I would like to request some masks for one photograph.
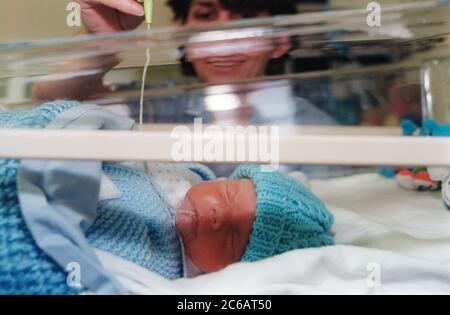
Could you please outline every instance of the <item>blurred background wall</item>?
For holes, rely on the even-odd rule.
[[[66,18],[69,12],[66,8],[68,4],[74,0],[0,0],[0,42],[23,41],[23,40],[49,38],[71,36],[76,35],[79,31],[79,27],[69,27],[66,22]],[[165,1],[160,0],[156,0],[155,3],[157,15],[155,13],[155,25],[160,26],[166,26],[172,24],[172,16],[170,11],[165,5]]]
[[[60,37],[76,35],[79,31],[79,27],[70,27],[66,24],[67,10],[67,4],[74,0],[0,0],[0,42],[23,41],[23,40]],[[364,0],[298,0],[301,11],[310,11],[334,8],[338,9],[349,8],[365,8],[367,4],[372,1]],[[155,26],[160,27],[172,25],[172,14],[169,8],[166,7],[165,0],[155,0]],[[378,0],[379,3],[393,3],[410,2],[415,0]]]

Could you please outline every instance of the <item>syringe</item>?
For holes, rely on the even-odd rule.
[[[144,8],[145,16],[146,23],[149,29],[153,21],[153,7],[154,1],[152,0],[136,0],[139,2],[144,4]]]

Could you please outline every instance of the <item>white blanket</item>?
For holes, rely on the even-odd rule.
[[[131,263],[103,252],[98,251],[99,258],[108,270],[133,294],[331,294],[335,293],[364,294],[416,294],[423,293],[434,294],[445,293],[450,294],[450,212],[445,209],[438,193],[428,193],[410,192],[398,188],[394,181],[382,178],[374,173],[339,179],[312,181],[312,189],[326,204],[335,217],[333,232],[338,245],[316,249],[298,250],[255,263],[241,263],[233,265],[219,272],[190,279],[180,279],[176,281],[169,281]]]

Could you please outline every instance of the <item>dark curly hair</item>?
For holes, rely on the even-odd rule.
[[[270,16],[281,15],[286,15],[298,13],[296,6],[296,0],[219,0],[222,7],[233,12],[241,14],[244,16],[253,16],[257,13],[262,12],[268,12]],[[167,5],[174,11],[174,20],[185,22],[187,19],[191,5],[193,0],[168,0]]]

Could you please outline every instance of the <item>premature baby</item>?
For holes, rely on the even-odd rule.
[[[207,167],[197,164],[149,164],[146,173],[142,167],[112,164],[104,166],[104,177],[112,180],[107,185],[102,181],[102,185],[110,188],[114,183],[121,192],[120,198],[116,199],[109,197],[100,202],[98,218],[87,234],[89,242],[95,247],[134,262],[163,276],[170,279],[218,271],[229,265],[240,261],[253,262],[296,249],[330,245],[334,243],[329,233],[333,219],[322,202],[308,189],[292,177],[275,172],[263,172],[258,165],[243,165],[237,168],[229,179],[218,180]],[[100,195],[108,195],[102,188]],[[155,195],[150,200],[147,195]]]
[[[289,176],[278,173],[262,172],[260,167],[255,165],[245,165],[238,168],[229,180],[203,182],[191,187],[181,205],[181,209],[176,218],[176,226],[183,240],[187,256],[202,272],[213,272],[239,261],[255,261],[273,256],[293,249],[331,245],[333,241],[328,232],[332,224],[332,218],[321,201],[302,185]]]
[[[152,164],[149,168],[150,176],[159,188],[160,192],[165,193],[169,203],[175,210],[175,222],[177,231],[181,238],[187,261],[188,275],[197,272],[214,272],[240,261],[258,261],[294,249],[332,245],[333,241],[329,233],[333,220],[323,203],[306,188],[292,177],[275,172],[263,172],[259,165],[241,165],[228,180],[216,180],[206,167],[199,165]],[[198,174],[209,177],[209,181],[194,177]]]
[[[323,203],[308,189],[292,177],[275,172],[265,172],[257,165],[239,166],[229,179],[219,181],[208,168],[198,164],[138,164],[91,161],[29,161],[6,161],[0,164],[0,170],[8,179],[0,197],[9,200],[0,210],[0,217],[10,224],[2,232],[4,236],[19,232],[23,237],[15,240],[15,245],[5,247],[6,252],[0,256],[0,264],[9,276],[6,293],[16,292],[49,294],[74,293],[67,285],[65,270],[76,261],[82,271],[81,286],[91,292],[106,293],[124,292],[98,259],[102,252],[130,261],[168,279],[173,279],[217,271],[239,261],[253,262],[296,249],[330,245],[334,243],[329,233],[333,220]],[[13,128],[101,129],[130,130],[135,126],[133,121],[97,106],[65,101],[45,104],[29,111],[7,112],[0,116],[0,127]],[[16,265],[11,257],[16,257],[24,264]],[[18,248],[26,248],[26,258]]]

